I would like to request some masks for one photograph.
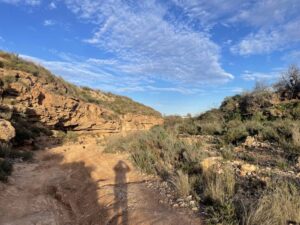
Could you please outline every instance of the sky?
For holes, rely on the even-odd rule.
[[[54,73],[77,85],[86,86],[127,96],[146,105],[150,106],[166,115],[173,114],[184,115],[188,113],[197,114],[214,107],[218,107],[224,98],[250,90],[258,80],[267,83],[275,83],[290,64],[300,64],[300,0],[124,0],[0,0],[0,49],[18,54],[22,57],[42,65]]]

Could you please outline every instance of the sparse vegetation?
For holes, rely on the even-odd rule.
[[[12,149],[11,145],[5,143],[1,143],[0,141],[0,181],[6,182],[9,175],[11,174],[12,170],[12,161],[16,159],[21,159],[25,161],[31,160],[33,155],[32,152],[27,151],[23,151]]]
[[[204,155],[202,151],[197,151],[197,144],[189,144],[183,140],[179,140],[174,134],[168,132],[163,128],[159,126],[153,128],[148,132],[146,131],[132,134],[126,137],[112,138],[105,150],[108,152],[127,151],[131,152],[133,163],[139,167],[143,171],[147,173],[157,174],[165,176],[174,172],[180,169],[186,173],[190,173],[196,169],[197,163]]]
[[[247,164],[250,169],[258,165],[269,170],[267,174],[272,180],[278,176],[271,168],[275,167],[283,172],[300,171],[294,166],[299,162],[300,150],[299,98],[298,94],[299,70],[293,66],[274,89],[258,82],[253,91],[227,98],[223,102],[219,109],[213,109],[199,116],[183,118],[174,116],[167,117],[163,126],[154,128],[147,132],[132,135],[117,141],[111,141],[108,150],[129,151],[136,166],[148,173],[157,174],[170,182],[180,196],[185,196],[191,193],[197,198],[204,207],[207,224],[220,224],[229,225],[242,224],[247,225],[270,224],[286,224],[288,220],[299,223],[300,209],[299,188],[292,184],[295,180],[286,180],[286,184],[270,183],[251,176],[251,172],[245,172],[242,176],[241,168],[237,170],[233,165],[239,160]],[[223,162],[218,163],[207,171],[199,168],[200,163],[208,154],[203,147],[196,142],[185,142],[182,137],[194,139],[206,137],[215,137],[209,144],[216,155],[222,156]],[[243,211],[247,212],[242,217]]]
[[[294,184],[281,182],[282,183],[277,183],[271,188],[265,191],[264,195],[260,198],[257,204],[252,206],[249,211],[245,211],[243,225],[263,225],[286,224],[295,224],[300,221],[300,196],[299,187],[295,186]]]
[[[175,190],[177,194],[176,198],[186,199],[190,195],[199,202],[204,213],[207,224],[225,224],[261,225],[285,224],[289,221],[300,223],[300,195],[297,175],[300,170],[300,95],[300,70],[293,65],[283,76],[281,80],[272,88],[262,83],[257,83],[253,91],[226,98],[218,109],[212,109],[196,117],[188,116],[184,118],[177,116],[166,117],[164,125],[154,127],[148,131],[141,131],[129,134],[125,137],[110,137],[105,152],[129,152],[133,164],[145,173],[158,175]],[[29,160],[33,157],[31,152],[16,150],[15,146],[31,144],[41,135],[49,135],[53,133],[40,122],[34,111],[17,112],[17,107],[8,107],[3,104],[13,105],[16,99],[5,97],[6,93],[14,96],[13,83],[17,82],[23,88],[31,88],[26,82],[21,81],[19,71],[32,74],[34,79],[38,78],[43,86],[48,90],[60,95],[72,97],[75,102],[79,100],[103,106],[109,113],[103,113],[102,117],[108,120],[117,119],[126,113],[160,116],[159,113],[150,108],[135,102],[128,98],[108,93],[93,90],[87,87],[78,87],[65,81],[61,77],[56,77],[40,66],[22,59],[17,55],[0,52],[0,68],[9,71],[0,79],[1,95],[0,118],[10,121],[16,130],[16,137],[12,139],[11,144],[0,143],[0,180],[6,181],[8,176],[12,171],[12,164],[16,159]],[[71,126],[56,133],[55,137],[65,142],[77,142],[79,138],[78,133],[74,132]],[[204,169],[202,162],[208,157],[218,159],[210,162],[209,169]],[[288,177],[284,183],[273,183],[277,179],[282,179]]]
[[[180,198],[181,197],[186,197],[190,194],[191,190],[191,185],[190,183],[188,174],[184,173],[182,170],[178,170],[174,176],[170,179],[171,184],[174,186]]]
[[[227,224],[237,224],[237,219],[236,215],[235,206],[233,202],[233,197],[235,193],[235,177],[233,169],[228,166],[223,166],[222,169],[213,167],[211,168],[203,174],[203,179],[204,183],[203,185],[205,202],[204,202],[207,206],[206,211],[209,216],[206,221],[210,224],[220,224],[218,223]]]

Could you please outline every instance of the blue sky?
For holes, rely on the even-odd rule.
[[[224,97],[236,94],[252,88],[256,80],[274,83],[290,63],[299,64],[300,54],[300,0],[294,0],[143,0],[4,0],[0,0],[0,49],[18,53],[23,57],[40,63],[58,75],[73,83],[125,95],[154,108],[164,114],[197,114],[213,107],[218,107]]]

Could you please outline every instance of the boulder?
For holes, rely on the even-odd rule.
[[[2,119],[0,119],[0,140],[5,142],[9,142],[11,139],[15,137],[15,129],[11,124],[9,121]]]
[[[200,166],[201,166],[203,172],[204,172],[208,171],[211,167],[219,163],[223,158],[221,157],[210,157],[206,158],[200,162]]]
[[[243,144],[245,147],[252,147],[256,145],[256,141],[254,137],[250,136],[248,136]]]
[[[244,164],[240,165],[240,175],[243,176],[249,175],[256,171],[257,169],[257,167],[255,165],[251,164]]]

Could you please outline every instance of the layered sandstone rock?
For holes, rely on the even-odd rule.
[[[46,87],[51,84],[41,82],[37,77],[22,71],[10,71],[10,83],[6,84],[5,88],[0,88],[2,99],[13,99],[14,103],[14,108],[19,112],[25,113],[32,122],[39,121],[53,129],[71,130],[78,131],[96,131],[102,133],[115,133],[140,130],[145,130],[150,129],[152,126],[163,123],[160,117],[130,114],[121,115],[100,105],[85,102],[73,97],[58,94]],[[7,71],[3,70],[0,70],[0,78],[6,79],[5,78]]]

